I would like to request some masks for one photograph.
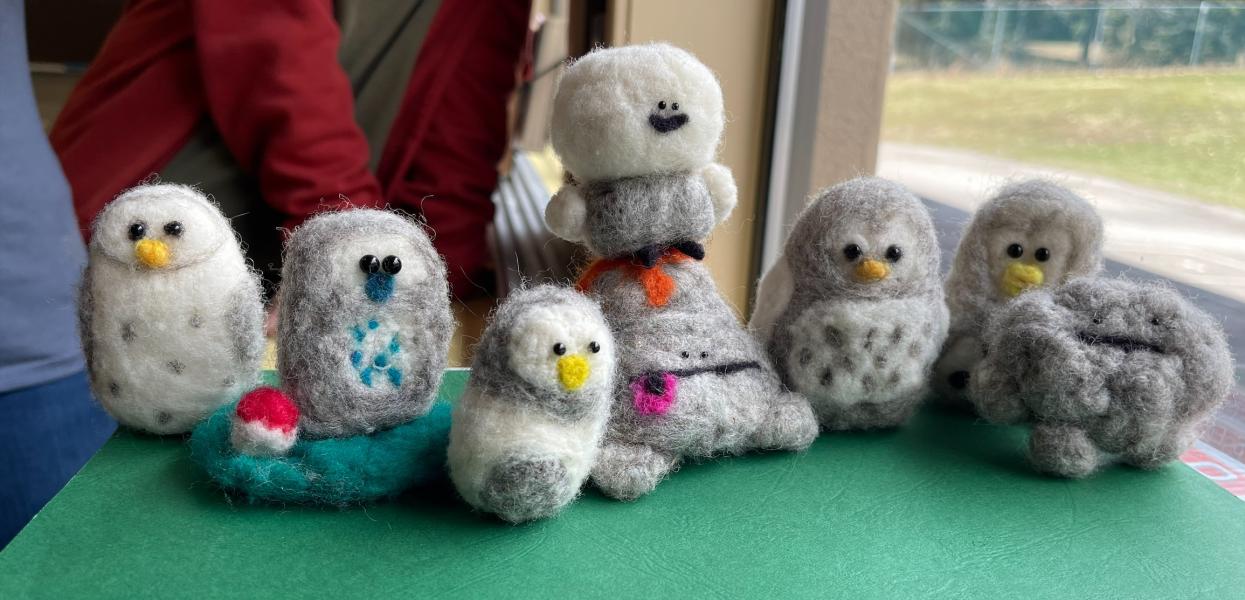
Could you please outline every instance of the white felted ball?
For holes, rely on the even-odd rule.
[[[648,44],[595,50],[567,67],[562,75],[554,101],[554,119],[551,126],[552,143],[566,168],[580,181],[592,181],[697,170],[711,162],[724,129],[723,93],[714,74],[691,53],[664,43]],[[685,117],[687,121],[674,130],[668,130]]]
[[[229,222],[205,196],[190,187],[168,184],[140,186],[123,193],[100,213],[95,222],[79,299],[80,330],[94,394],[108,412],[124,425],[158,434],[185,433],[211,411],[257,383],[264,342],[262,331],[263,311],[258,275],[247,267]]]

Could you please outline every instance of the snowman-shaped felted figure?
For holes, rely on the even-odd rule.
[[[619,365],[612,418],[591,479],[609,496],[629,500],[649,492],[684,458],[737,453],[752,449],[804,449],[815,438],[818,426],[806,399],[785,390],[761,348],[741,326],[700,261],[704,256],[703,240],[733,209],[737,192],[730,170],[713,161],[724,127],[723,93],[713,73],[690,53],[663,43],[595,50],[566,68],[555,97],[551,139],[572,179],[553,198],[546,210],[546,222],[555,235],[584,245],[599,258],[582,274],[577,287],[597,298],[618,342]]]
[[[204,454],[216,479],[257,498],[342,504],[397,493],[428,474],[440,472],[448,434],[449,408],[433,403],[446,362],[453,325],[444,264],[420,226],[394,212],[360,209],[319,214],[294,231],[287,243],[283,266],[278,333],[278,369],[281,389],[261,388],[245,395],[204,426]],[[290,470],[288,482],[270,485],[264,480],[281,470]]]

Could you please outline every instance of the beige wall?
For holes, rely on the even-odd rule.
[[[837,0],[830,3],[827,18],[827,31],[822,55],[819,103],[808,194],[858,175],[871,174],[875,171],[886,79],[889,68],[896,2],[888,0]]]
[[[774,2],[770,0],[614,0],[608,4],[607,25],[611,45],[657,41],[666,41],[691,51],[716,72],[722,84],[728,121],[719,159],[734,172],[739,190],[739,202],[730,219],[718,227],[710,241],[706,262],[726,299],[740,311],[746,306],[752,284],[751,277],[760,167],[769,157],[762,155],[762,148]]]

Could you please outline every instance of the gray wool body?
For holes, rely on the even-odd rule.
[[[446,361],[454,322],[450,308],[445,267],[422,228],[407,218],[388,211],[359,209],[318,214],[295,230],[286,245],[280,299],[280,319],[278,329],[278,368],[283,386],[300,409],[301,436],[312,439],[367,434],[411,421],[430,410]]]
[[[945,286],[947,303],[951,317],[949,335],[933,371],[933,385],[939,399],[950,404],[965,404],[968,375],[983,353],[982,331],[992,314],[1029,289],[1058,285],[1072,278],[1095,275],[1102,270],[1103,226],[1100,217],[1088,202],[1067,188],[1045,180],[1030,180],[1008,185],[978,209],[961,238]],[[1008,254],[1014,244],[1020,247],[1019,257]],[[1042,261],[1037,253],[1044,249],[1050,254]],[[1032,273],[1041,273],[1041,282],[1032,281]]]
[[[602,300],[603,311],[612,328],[619,347],[618,375],[607,441],[592,475],[594,483],[609,496],[630,500],[650,491],[684,458],[700,458],[758,449],[795,450],[805,449],[816,436],[818,426],[806,399],[785,389],[760,345],[739,323],[712,284],[685,286],[681,282],[709,280],[703,264],[687,261],[667,268],[678,284],[669,305],[658,309],[647,304],[639,284],[629,278],[599,279],[590,291]]]
[[[906,422],[927,394],[930,369],[947,334],[948,318],[939,275],[939,249],[932,221],[922,202],[897,183],[866,176],[826,189],[804,212],[788,237],[782,259],[790,272],[790,291],[774,293],[777,297],[758,296],[758,303],[785,302],[769,332],[767,348],[786,386],[808,398],[825,430],[889,428]]]
[[[573,290],[550,285],[514,291],[494,314],[477,347],[469,384],[454,409],[448,453],[450,476],[461,496],[476,508],[515,523],[553,516],[577,496],[594,462],[609,415],[615,368],[615,344],[597,304]]]
[[[1195,439],[1199,428],[1226,398],[1232,384],[1233,363],[1224,333],[1218,323],[1167,286],[1118,279],[1080,278],[1052,290],[1026,293],[996,313],[984,333],[986,356],[972,372],[969,386],[970,398],[980,414],[995,423],[1032,422],[1029,455],[1038,470],[1067,477],[1085,477],[1114,458],[1140,468],[1155,468],[1176,459]]]
[[[589,183],[581,187],[587,211],[587,238],[584,242],[595,255],[607,257],[625,256],[649,246],[663,247],[686,241],[699,241],[707,238],[715,223],[714,205],[707,186],[701,175],[684,172],[668,174],[658,174]]]

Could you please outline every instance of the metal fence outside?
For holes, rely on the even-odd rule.
[[[1155,2],[1129,1],[1077,2],[1055,0],[1005,3],[989,1],[904,0],[897,14],[895,37],[895,66],[897,70],[932,69],[1073,69],[1226,66],[1245,68],[1245,2]]]

